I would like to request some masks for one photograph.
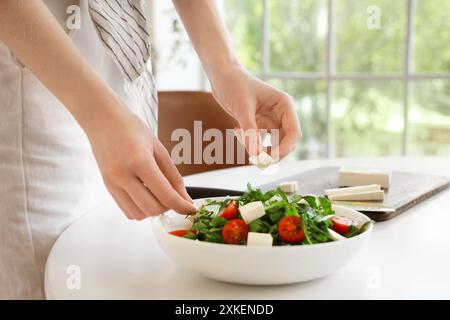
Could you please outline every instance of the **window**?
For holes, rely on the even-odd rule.
[[[443,0],[222,0],[227,22],[239,56],[244,65],[260,78],[291,94],[296,100],[304,136],[296,151],[297,158],[402,155],[450,155],[450,1]]]

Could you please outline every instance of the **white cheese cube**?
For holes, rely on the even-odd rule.
[[[327,231],[330,238],[336,241],[341,240],[347,239],[345,237],[331,229],[327,228]]]
[[[331,201],[383,201],[384,199],[384,191],[380,190],[378,191],[366,192],[358,193],[340,194],[332,195],[328,195],[328,199]]]
[[[264,233],[250,232],[248,233],[247,244],[249,246],[272,246],[273,243],[273,239],[271,235],[272,234]]]
[[[272,196],[268,201],[279,201],[283,199],[277,194],[277,195]]]
[[[258,161],[260,166],[267,167],[271,165],[274,161],[272,157],[268,154],[266,152],[262,151],[258,156]]]
[[[382,188],[387,189],[389,188],[391,179],[391,173],[387,171],[378,169],[370,169],[348,168],[341,168],[339,171],[339,185],[348,187],[365,185],[372,184],[379,184]]]
[[[197,215],[191,215],[187,217],[187,221],[188,220],[193,223],[194,223],[195,219]]]
[[[376,191],[380,191],[382,187],[378,184],[373,184],[371,185],[359,186],[351,187],[347,187],[331,189],[326,189],[325,192],[327,196],[334,195],[344,194],[355,193],[369,192]]]
[[[239,207],[239,211],[244,221],[248,224],[257,219],[265,215],[265,210],[262,202],[260,201],[255,201]]]
[[[279,188],[286,193],[295,193],[298,189],[298,182],[296,181],[285,181],[287,182],[283,182],[278,185]]]
[[[255,165],[260,169],[265,169],[275,162],[274,161],[271,156],[266,153],[267,152],[262,151],[258,156],[254,155],[250,157],[249,158],[249,162],[254,165]]]

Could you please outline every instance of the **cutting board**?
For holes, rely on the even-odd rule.
[[[366,214],[372,219],[376,221],[384,221],[392,218],[450,186],[450,179],[445,177],[405,172],[393,171],[391,178],[391,186],[386,192],[384,202],[349,202],[337,201],[334,203],[352,207]],[[260,189],[266,191],[277,187],[278,184],[283,181],[297,181],[299,187],[298,194],[324,195],[324,189],[339,188],[338,179],[338,173],[339,167],[321,167],[316,169],[304,172],[261,186]]]

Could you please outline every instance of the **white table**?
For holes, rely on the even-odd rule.
[[[49,299],[263,299],[294,299],[437,298],[450,298],[450,190],[446,190],[394,219],[376,224],[367,251],[358,256],[355,260],[334,275],[318,280],[292,285],[262,287],[234,285],[207,279],[180,268],[165,256],[153,237],[150,219],[140,222],[127,221],[113,203],[107,203],[79,219],[64,232],[55,244],[48,259],[46,273],[46,294]],[[352,159],[314,160],[282,163],[278,167],[262,172],[253,167],[243,167],[190,176],[185,178],[186,185],[244,189],[247,182],[258,185],[299,172],[326,165],[357,165],[436,174],[450,176],[450,158],[385,158],[381,159]],[[67,286],[67,281],[71,282],[79,273],[80,287]]]

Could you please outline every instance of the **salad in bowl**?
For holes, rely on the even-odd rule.
[[[248,185],[247,194],[235,199],[228,198],[221,200],[206,200],[200,207],[195,215],[189,219],[193,222],[191,229],[172,230],[170,234],[188,239],[217,243],[240,245],[268,246],[307,245],[346,239],[358,235],[366,230],[372,221],[358,214],[348,217],[337,215],[329,200],[324,197],[294,195],[289,197],[285,192],[280,189],[263,192]]]
[[[310,280],[331,274],[349,262],[365,244],[373,227],[372,220],[363,214],[352,209],[334,205],[326,198],[307,195],[287,194],[279,188],[265,192],[248,185],[247,193],[239,197],[231,197],[194,200],[198,208],[196,214],[188,217],[180,215],[173,211],[169,211],[154,220],[153,226],[155,235],[166,254],[182,267],[211,278],[233,283],[264,285],[293,283]]]

